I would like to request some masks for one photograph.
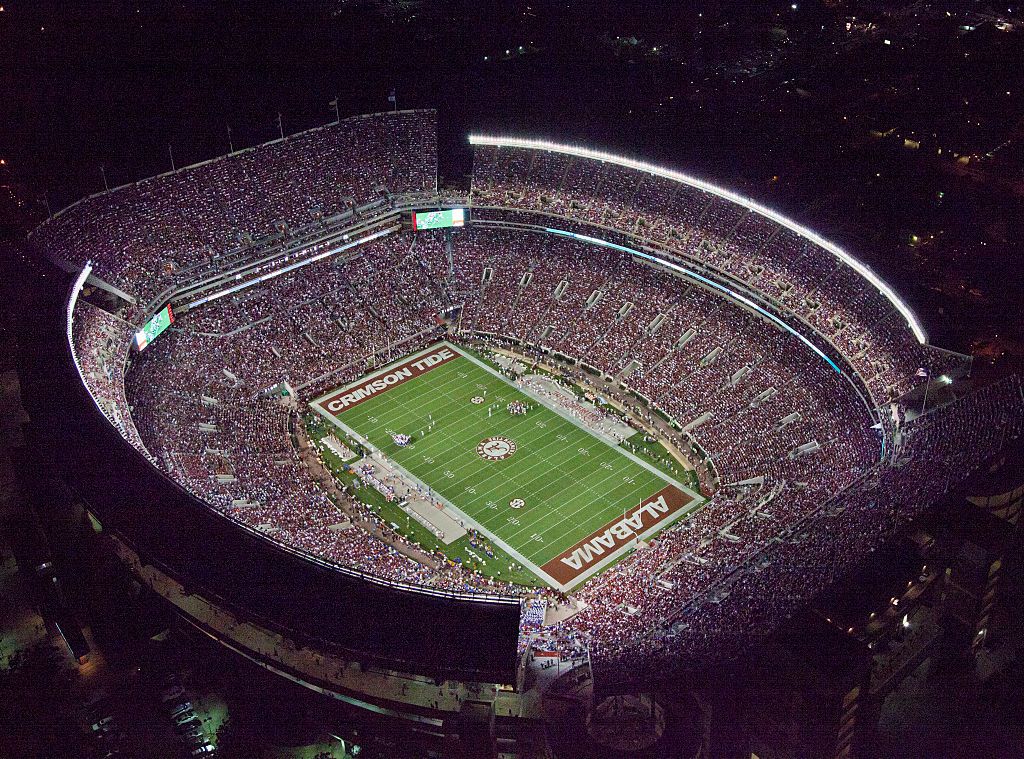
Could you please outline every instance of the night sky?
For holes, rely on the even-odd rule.
[[[61,2],[54,0],[0,0],[0,119],[0,174],[17,195],[28,228],[44,216],[43,192],[54,211],[102,187],[101,165],[111,187],[169,170],[172,151],[177,167],[227,153],[229,125],[235,149],[276,138],[278,112],[287,134],[334,120],[330,101],[337,96],[341,116],[385,110],[393,88],[400,107],[439,109],[441,184],[466,188],[472,157],[464,137],[471,131],[496,131],[583,142],[687,170],[759,199],[855,251],[914,303],[938,344],[995,358],[1024,354],[1024,327],[1006,316],[1020,305],[1016,242],[1024,232],[1024,148],[1019,137],[1024,119],[1024,48],[1021,30],[1001,31],[991,20],[965,33],[974,3],[950,3],[965,15],[949,15],[937,4],[909,14],[909,3],[772,2],[751,7],[749,3],[613,2],[560,3],[531,1],[335,0],[296,2]],[[981,159],[963,168],[953,158],[963,152]]]

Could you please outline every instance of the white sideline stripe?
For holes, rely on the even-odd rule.
[[[538,566],[460,510],[450,501],[392,459],[388,458],[389,464],[410,480],[425,487],[467,524],[477,528],[521,564],[529,568],[539,578],[543,579],[551,586],[564,591],[560,584]],[[382,453],[376,446],[324,408],[321,402],[328,397],[336,394],[339,390],[335,389],[310,402],[310,406],[329,422],[341,429],[372,451]],[[417,354],[400,358],[384,367],[385,369],[391,366],[434,351],[440,344],[458,350],[457,346],[452,345],[445,340],[441,343],[430,346]],[[346,387],[357,385],[361,380],[357,380]],[[460,350],[459,355],[466,355]]]
[[[389,457],[388,462],[390,466],[400,472],[411,481],[427,487],[434,496],[453,512],[460,517],[465,524],[474,527],[484,534],[521,564],[527,567],[538,577],[546,581],[550,586],[564,591],[565,589],[552,577],[509,545],[457,508],[453,503]],[[382,453],[379,449],[357,432],[343,423],[323,408],[318,405],[313,408],[329,421],[340,428],[373,452]]]
[[[598,440],[606,444],[616,456],[625,456],[668,483],[673,485],[690,496],[694,505],[682,513],[689,513],[703,501],[702,497],[668,477],[664,473],[636,457],[626,450],[601,437],[594,435],[580,422],[567,414],[560,413],[551,407],[542,396],[534,396],[531,392],[530,396],[542,403],[548,409],[555,412],[562,418],[580,428],[586,435],[589,440]],[[496,472],[481,481],[481,485],[492,479],[499,478],[499,486],[489,488],[482,493],[473,494],[483,500],[490,500],[487,496],[502,487],[503,483],[512,482],[522,488],[546,476],[544,472],[524,483],[515,477],[506,476],[501,479],[501,472]],[[599,498],[601,490],[600,485],[621,474],[621,470],[602,477],[597,483],[592,482],[567,501],[588,500],[584,497]],[[514,391],[522,392],[522,389],[512,384],[502,375],[463,351],[463,356],[469,359],[475,364],[490,373]],[[589,501],[569,513],[555,523],[537,533],[542,537],[551,532],[591,505]],[[579,456],[581,463],[572,468],[572,472],[578,471],[597,459],[586,460],[583,456]],[[531,528],[529,525],[508,535],[508,539],[515,538]],[[494,523],[489,519],[474,519],[474,523],[487,527]],[[450,483],[449,492],[460,484],[465,479],[457,478]],[[547,448],[558,443],[544,443],[539,450]],[[404,409],[409,408],[401,401],[392,401]],[[451,436],[440,436],[439,441],[452,440]],[[454,380],[439,386],[443,388],[450,384],[455,384]],[[465,428],[478,422],[471,419]],[[379,426],[374,428],[374,433],[383,428]],[[455,471],[471,467],[467,466],[455,469]],[[432,442],[430,450],[437,446]],[[446,393],[445,397],[456,400]]]
[[[615,456],[623,456],[629,459],[660,479],[675,486],[695,498],[700,497],[661,471],[631,453],[627,450],[603,438],[594,435],[584,425],[568,414],[558,413],[558,409],[552,409],[543,396],[527,395],[539,402],[564,420],[570,422],[584,433],[588,441],[596,439],[606,444]],[[522,393],[522,389],[510,383],[503,376],[463,353],[462,355],[489,372],[514,392]],[[442,435],[441,437],[420,441],[420,444],[429,442],[428,455],[437,445],[435,440],[449,440],[450,436]],[[372,426],[366,434],[375,434],[388,427],[390,423]],[[502,476],[499,471],[481,480],[475,487],[480,487],[490,480]],[[458,429],[464,429],[479,423],[474,419],[469,419],[466,424],[458,426]],[[458,384],[457,379],[437,386],[442,389],[450,385]],[[404,409],[408,409],[407,405],[400,400],[391,401]],[[456,486],[464,480],[460,478],[449,484]],[[456,401],[451,395],[445,392],[445,397]],[[544,443],[543,448],[550,447],[554,443]],[[527,424],[529,420],[525,419],[517,424]],[[494,492],[495,488],[489,488],[486,493]],[[414,449],[417,444],[413,443],[410,449]],[[517,482],[514,478],[506,478]],[[551,431],[557,433],[557,428]],[[463,467],[455,470],[460,471]]]
[[[547,476],[547,472],[542,472],[538,475],[524,482],[515,477],[504,475],[498,470],[482,478],[477,484],[471,485],[475,490],[496,479],[498,484],[483,491],[473,493],[477,498],[486,499],[487,495],[497,492],[505,483],[512,482],[521,488],[528,486],[534,482]],[[544,443],[538,447],[534,447],[530,450],[536,455],[549,448],[560,447],[562,442],[556,438],[561,433],[557,427],[541,434],[538,440],[552,434],[556,435],[555,440]],[[447,489],[452,490],[479,473],[468,463],[466,466],[456,468],[453,472],[460,472],[464,469],[470,471],[470,477],[457,477],[450,480]],[[585,467],[589,464],[600,459],[600,454],[594,458],[589,460],[581,456],[575,457],[581,461],[579,465],[573,467],[570,471],[574,472]],[[442,435],[431,441],[431,447],[427,449],[428,455],[434,448],[438,447],[437,441],[443,442],[454,439],[455,435]],[[576,500],[582,493],[601,490],[592,483],[571,500]],[[607,479],[622,474],[622,470],[602,477],[597,484],[604,483]],[[468,424],[460,426],[459,429],[468,429],[479,422],[475,419],[470,419]],[[407,405],[401,401],[393,401],[404,409],[408,409]],[[617,448],[612,448],[613,456],[619,456],[621,451]],[[514,422],[517,426],[528,423],[527,418],[519,422]],[[413,451],[418,444],[414,443],[408,447]],[[491,520],[478,520],[486,525]],[[452,396],[445,394],[446,398],[456,401]],[[523,531],[519,531],[508,536],[513,537]],[[381,430],[379,426],[375,428],[375,432]],[[594,436],[589,436],[588,440],[592,441]],[[566,520],[562,519],[557,523],[560,524]],[[544,535],[547,529],[538,534]]]
[[[652,465],[636,456],[626,449],[600,436],[595,435],[579,420],[561,409],[552,407],[544,397],[527,389],[517,387],[511,383],[502,375],[473,357],[474,356],[462,354],[471,361],[509,385],[514,389],[532,398],[583,431],[589,436],[606,445],[620,455],[624,456],[666,482],[675,486],[695,498],[700,498],[699,494],[695,493],[691,490]]]
[[[611,479],[621,475],[622,469],[617,472],[613,471],[603,477],[596,483],[589,484],[586,488],[576,494],[569,502],[579,500],[584,502],[580,507],[570,512],[557,521],[537,533],[542,537],[556,530],[563,524],[570,520],[581,511],[586,510],[591,504],[591,499],[600,497],[601,485]],[[703,499],[688,489],[680,486],[677,482],[673,481],[662,473],[642,461],[637,461],[653,474],[686,492],[691,496],[692,507],[679,511],[680,515],[687,514],[699,506]],[[598,439],[605,443],[615,455],[625,455],[629,452],[606,440],[595,436],[574,418],[565,414],[559,414],[559,416],[581,428],[588,440]],[[521,393],[521,389],[509,383],[507,379],[480,362],[462,352],[461,355],[470,359],[475,364],[497,378],[503,384],[508,386],[514,391]],[[473,493],[476,497],[482,500],[492,500],[486,497],[510,481],[521,487],[525,486],[523,482],[516,478],[507,476],[499,482],[498,488],[490,488],[482,493]],[[522,528],[508,535],[508,540],[517,537],[530,529],[534,529],[534,525],[527,525]],[[493,523],[491,519],[474,519],[473,523],[487,529]],[[574,467],[573,472],[598,459],[587,460],[580,456],[581,462],[580,466]],[[443,389],[458,383],[458,379],[453,379],[436,387]],[[450,483],[447,489],[452,492],[464,478],[460,478]],[[499,478],[501,473],[497,472],[482,480],[481,484],[495,478]],[[402,401],[396,400],[392,401],[404,410],[408,410],[408,406]],[[538,476],[526,482],[526,486],[547,475],[543,473]],[[372,435],[389,424],[374,426]],[[441,436],[436,439],[441,442],[452,439],[448,436]],[[428,453],[437,447],[437,442],[432,442]],[[479,422],[474,419],[470,419],[467,427]],[[445,391],[444,395],[451,400],[457,400]],[[547,443],[542,447],[549,447],[556,443]],[[544,407],[551,409],[547,403],[543,403]],[[636,461],[635,457],[628,455],[630,459]],[[454,471],[461,471],[460,467]],[[480,486],[475,484],[474,489]],[[668,521],[661,524],[668,524]],[[543,398],[538,399],[543,402]]]
[[[561,519],[537,533],[542,537],[559,527],[577,514],[593,505],[594,498],[599,498],[602,491],[601,484],[622,474],[622,469],[603,476],[599,481],[591,480],[586,487],[580,489],[562,505],[568,505],[575,501],[583,501],[581,506],[567,514]],[[522,489],[547,476],[547,472],[543,471],[538,475],[524,482],[517,478],[507,475],[503,477],[499,470],[481,479],[481,485],[493,479],[498,479],[498,485],[487,489],[483,493],[473,492],[474,497],[484,500],[490,500],[487,495],[495,492],[506,484],[511,482]],[[589,460],[582,456],[576,456],[580,463],[572,468],[571,473],[585,468],[591,463],[600,460],[600,453],[594,458]],[[446,491],[453,492],[465,478],[454,478],[447,483]],[[454,439],[454,435],[442,435],[432,440],[430,451],[437,446],[437,441],[445,442]],[[393,417],[391,422],[372,427],[366,434],[373,436],[394,422]],[[535,525],[527,525],[506,536],[511,539],[520,535],[529,529],[533,529]],[[406,411],[411,410],[405,402],[390,396],[391,403]],[[542,444],[539,448],[533,448],[534,452],[559,445],[561,440]],[[473,523],[490,528],[492,520],[476,518]],[[467,424],[461,426],[460,429],[467,429],[480,422],[472,417]],[[458,383],[460,379],[456,378],[435,387],[441,388]],[[609,452],[614,457],[622,454],[622,450],[614,445]],[[472,470],[472,465],[468,464],[458,468],[454,471]],[[444,397],[453,401],[458,400],[445,392]],[[525,419],[514,422],[517,426],[528,421]],[[418,443],[413,443],[408,449],[414,450]],[[559,434],[558,428],[553,428],[552,433]],[[392,388],[389,392],[395,393],[399,388]],[[443,371],[444,367],[437,367],[437,370]],[[592,441],[594,436],[588,436],[588,440]],[[512,390],[519,390],[513,386]],[[442,444],[441,449],[447,447]],[[502,378],[503,382],[508,383]]]
[[[474,494],[478,499],[491,500],[488,495],[496,492],[510,483],[523,491],[537,481],[550,475],[545,470],[527,480],[523,481],[514,476],[503,475],[499,470],[486,477],[482,482],[487,482],[498,477],[499,481],[496,486]],[[610,479],[622,476],[622,469],[604,475],[598,480],[590,479],[586,487],[579,489],[574,496],[566,500],[563,506],[586,496],[598,496],[602,490],[600,486]],[[593,505],[591,500],[583,506],[571,512],[554,524],[538,532],[542,537],[568,520],[580,511]],[[579,463],[569,470],[568,475],[587,468],[593,463],[599,460],[597,457],[589,459],[582,455],[575,456]],[[560,448],[562,441],[556,440],[532,449],[537,456],[542,451],[550,447]],[[509,539],[514,538],[535,526],[528,525],[507,535]],[[492,523],[492,519],[477,519],[482,524],[489,527]],[[451,483],[451,488],[456,488],[462,480],[454,479]],[[551,433],[560,434],[556,428]]]

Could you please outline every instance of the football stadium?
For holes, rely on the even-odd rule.
[[[773,631],[803,604],[1021,435],[1024,398],[1016,375],[982,386],[969,384],[970,357],[932,345],[912,306],[849,250],[732,190],[645,160],[563,140],[492,134],[466,135],[474,157],[469,191],[439,190],[436,112],[397,110],[348,118],[84,198],[38,226],[29,241],[54,267],[58,297],[38,318],[38,345],[60,361],[22,382],[38,388],[38,418],[49,414],[61,435],[37,444],[57,447],[69,482],[132,573],[211,639],[305,687],[433,729],[469,703],[441,691],[440,682],[463,683],[476,700],[509,719],[539,719],[550,665],[600,694],[627,694],[731,659]],[[419,712],[401,711],[422,682],[432,689]]]

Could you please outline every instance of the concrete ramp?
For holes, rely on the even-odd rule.
[[[417,499],[410,499],[407,507],[432,525],[443,534],[442,541],[445,545],[449,545],[465,535],[467,531],[456,516],[448,511],[446,507],[440,508],[428,501]]]

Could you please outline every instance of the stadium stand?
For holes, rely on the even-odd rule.
[[[636,240],[756,292],[854,369],[871,394],[868,405],[855,384],[790,334],[710,289],[615,250],[535,231],[472,224],[461,231],[394,232],[187,312],[143,354],[130,351],[132,323],[82,301],[74,314],[73,348],[86,383],[100,408],[130,443],[185,488],[220,513],[298,551],[389,580],[440,589],[558,600],[558,594],[531,591],[425,556],[355,499],[329,492],[308,475],[289,438],[295,417],[265,391],[286,380],[305,399],[362,375],[371,362],[390,361],[446,335],[508,347],[530,357],[560,353],[616,378],[678,424],[671,441],[681,449],[699,446],[717,477],[699,473],[710,498],[695,515],[665,530],[577,591],[582,612],[548,628],[537,605],[524,606],[524,632],[575,653],[583,646],[610,678],[660,670],[695,657],[728,656],[773,625],[896,527],[926,508],[1023,430],[1024,399],[1018,378],[1010,378],[908,422],[877,412],[912,388],[920,368],[934,375],[957,369],[964,357],[919,344],[890,302],[831,254],[765,217],[684,184],[620,166],[528,149],[477,147],[471,199],[481,221],[527,222],[533,213]],[[349,209],[382,191],[391,194],[433,192],[437,157],[432,112],[415,111],[353,119],[87,199],[40,228],[33,240],[51,255],[74,262],[95,261],[98,273],[145,300],[206,257],[274,229]]]
[[[297,227],[376,199],[383,194],[436,189],[436,115],[434,111],[400,111],[352,118],[86,198],[55,216],[35,232],[36,243],[50,255],[81,266],[92,260],[98,275],[146,302],[180,272],[227,254],[241,244],[285,228]]]
[[[770,219],[712,194],[641,171],[561,154],[516,147],[478,146],[474,152],[473,206],[513,208],[563,216],[631,234],[677,256],[700,263],[757,292],[820,331],[852,361],[879,405],[912,389],[916,371],[923,366],[936,376],[949,371],[964,359],[921,346],[885,297],[830,253]]]

